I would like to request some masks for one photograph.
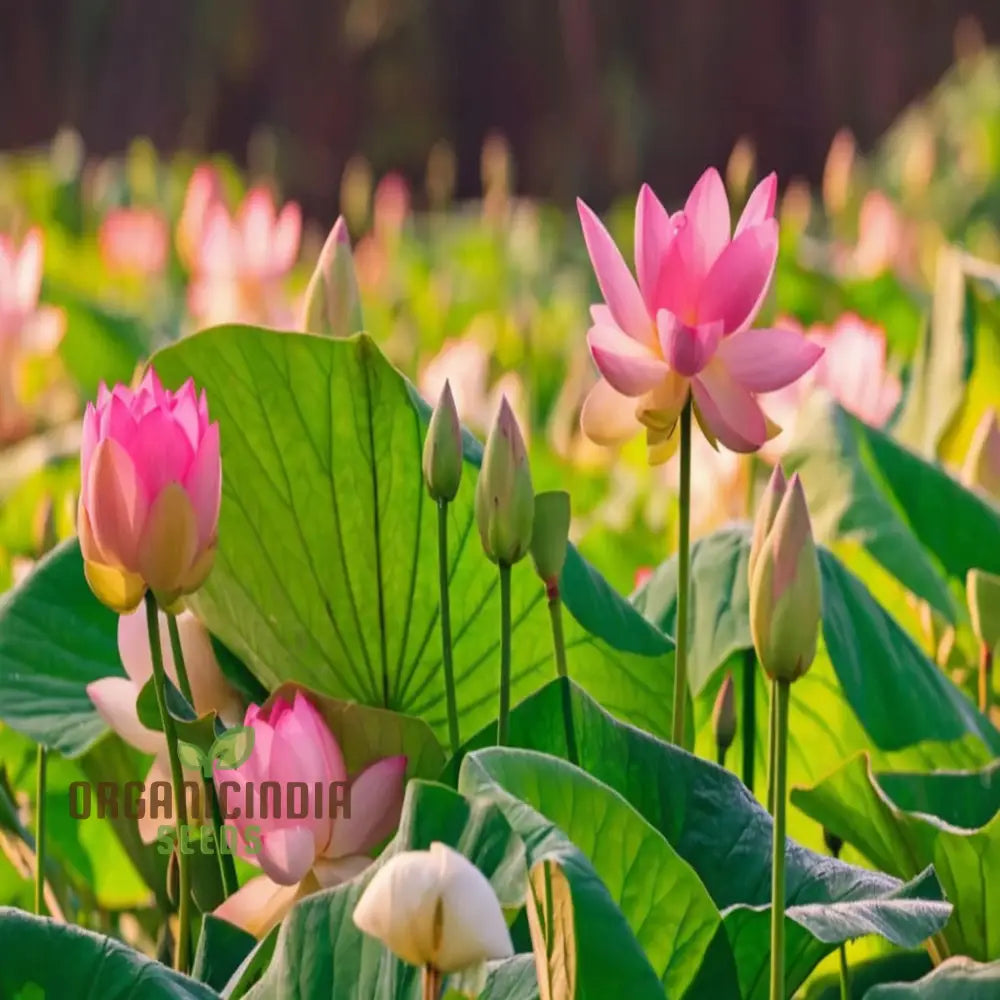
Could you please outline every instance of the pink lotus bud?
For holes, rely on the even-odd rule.
[[[437,404],[432,414],[424,441],[422,464],[424,480],[431,498],[437,501],[452,501],[457,494],[461,479],[463,464],[463,449],[461,427],[450,383],[446,380]]]
[[[478,526],[484,550],[491,561],[504,565],[513,565],[526,555],[531,544],[534,518],[534,495],[525,445],[516,419],[505,397],[487,440],[476,488],[475,508]]]
[[[983,416],[976,428],[962,471],[962,479],[967,485],[980,488],[996,499],[1000,499],[1000,426],[995,409],[991,408]]]
[[[750,606],[751,628],[755,649],[765,671],[771,678],[792,682],[805,673],[815,657],[821,614],[821,588],[819,564],[804,493],[797,473],[789,483],[771,528],[760,548],[750,582]]]
[[[192,174],[187,187],[180,218],[177,225],[176,238],[178,253],[188,271],[195,269],[207,219],[217,205],[225,206],[224,194],[220,177],[214,167],[206,163],[197,167]]]
[[[218,424],[209,422],[206,394],[198,395],[191,379],[177,392],[166,391],[151,367],[136,391],[119,384],[110,391],[101,385],[96,405],[88,404],[84,418],[81,469],[82,488],[78,512],[78,529],[88,582],[97,597],[119,614],[135,610],[149,587],[164,607],[200,587],[213,566],[221,495],[221,468]]]
[[[755,566],[765,540],[773,525],[779,508],[787,490],[787,484],[781,464],[776,464],[764,494],[759,502],[757,514],[754,524],[750,550],[748,560],[748,579],[752,580]]]
[[[373,763],[349,782],[342,751],[318,709],[298,690],[290,702],[279,696],[266,706],[249,706],[243,724],[254,731],[253,749],[248,759],[236,769],[218,769],[214,774],[224,818],[235,824],[246,845],[259,838],[259,850],[249,855],[273,882],[286,886],[297,884],[312,870],[321,884],[332,884],[338,871],[350,878],[371,861],[366,855],[395,831],[401,813],[406,757],[389,757]],[[233,921],[231,899],[228,911],[216,911]],[[257,827],[251,837],[248,827]]]
[[[348,336],[363,329],[358,288],[347,227],[342,215],[337,220],[326,241],[306,291],[303,322],[302,326],[305,331],[329,336]]]

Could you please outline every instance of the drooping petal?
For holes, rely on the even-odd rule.
[[[823,353],[823,347],[793,330],[778,328],[758,329],[750,328],[723,339],[718,348],[718,355],[733,378],[752,393],[771,392],[782,388],[798,379],[813,367]]]
[[[740,235],[744,230],[773,217],[777,190],[777,178],[776,173],[772,172],[758,183],[749,197],[735,229],[734,238]]]
[[[753,452],[760,448],[767,438],[767,428],[763,414],[754,397],[733,378],[719,359],[714,359],[692,382],[692,390],[700,415],[715,438],[732,451],[743,453]]]
[[[656,294],[662,261],[673,237],[674,229],[668,213],[648,184],[643,184],[638,198],[635,219],[635,262],[639,287],[649,315],[655,315],[657,310]]]
[[[592,327],[587,336],[592,356],[599,371],[615,390],[627,396],[639,396],[653,388],[656,383],[665,377],[669,369],[664,361],[635,340],[627,336],[616,327]]]
[[[658,314],[657,321],[660,344],[664,359],[675,372],[687,377],[695,375],[705,367],[714,355],[722,337],[722,323],[718,321],[695,327],[684,325],[671,313],[662,309]]]
[[[598,283],[617,326],[635,340],[650,347],[655,343],[655,333],[650,315],[647,311],[637,284],[612,238],[598,218],[586,204],[579,200],[577,204],[585,241]]]
[[[620,444],[632,437],[639,431],[639,425],[635,418],[635,400],[615,391],[604,378],[598,380],[585,399],[580,416],[581,427],[585,435],[596,444],[610,446]]]
[[[207,429],[189,468],[183,485],[190,499],[195,514],[199,547],[204,547],[216,536],[221,500],[221,472],[219,426],[213,422]]]
[[[773,274],[777,256],[778,242],[777,222],[772,219],[743,231],[722,253],[705,280],[698,303],[698,321],[702,323],[721,320],[724,326],[724,335],[730,335],[747,327],[753,320],[765,296]]]
[[[676,372],[672,372],[653,389],[639,400],[635,408],[635,416],[646,427],[662,432],[671,432],[675,425],[689,394],[689,380]]]
[[[248,881],[214,910],[214,916],[241,928],[256,937],[261,938],[273,927],[279,923],[300,895],[297,885],[280,885],[265,875],[261,875]]]
[[[137,545],[148,514],[148,500],[146,490],[128,453],[115,440],[105,439],[98,444],[92,456],[86,490],[86,505],[93,535],[102,552],[114,561],[115,568],[137,570]]]
[[[258,858],[262,871],[280,885],[291,886],[301,881],[312,867],[316,857],[316,846],[312,831],[307,826],[295,826],[262,832],[260,836],[260,849]]]
[[[139,688],[131,679],[119,677],[107,677],[87,684],[87,693],[101,718],[127,743],[144,753],[155,754],[166,750],[164,734],[150,729],[141,723],[137,715],[136,704]]]
[[[332,837],[324,853],[329,858],[365,853],[372,850],[390,836],[398,826],[402,807],[407,760],[404,755],[380,759],[355,776],[350,789],[350,816],[335,817]]]
[[[716,168],[708,168],[701,176],[689,195],[684,208],[684,222],[676,238],[685,264],[689,280],[696,285],[700,285],[730,240],[731,228],[729,205],[723,182]]]

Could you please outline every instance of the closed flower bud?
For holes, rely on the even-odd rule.
[[[821,589],[819,564],[803,489],[797,473],[789,483],[771,529],[760,547],[750,582],[750,608],[751,630],[757,655],[768,676],[790,683],[805,673],[815,657],[821,614]]]
[[[430,495],[436,501],[452,501],[457,494],[462,476],[463,450],[460,422],[450,384],[446,380],[437,404],[432,414],[424,441],[423,456],[423,477]]]
[[[967,485],[980,488],[993,497],[1000,500],[1000,427],[996,410],[991,408],[983,416],[975,431],[962,471],[962,479]]]
[[[713,735],[721,758],[732,744],[736,734],[737,721],[736,717],[734,691],[734,684],[731,673],[727,672],[713,707],[712,718]]]
[[[979,641],[990,650],[995,649],[1000,641],[1000,577],[974,568],[967,574],[967,597],[970,616],[973,631]]]
[[[219,424],[209,422],[206,396],[198,395],[191,379],[175,393],[165,389],[151,367],[135,392],[120,384],[110,391],[101,385],[96,406],[89,403],[84,417],[81,456],[81,493],[78,511],[78,530],[87,579],[97,598],[123,615],[137,608],[148,586],[164,608],[200,587],[213,566],[221,495]]]
[[[537,573],[544,583],[549,587],[557,585],[565,562],[571,518],[570,495],[563,491],[551,491],[538,494],[535,498],[531,554]]]
[[[455,972],[487,962],[513,956],[513,947],[500,904],[490,883],[480,870],[462,855],[442,843],[434,842],[428,851],[410,851],[395,855],[380,868],[363,893],[353,913],[354,922],[360,930],[378,939],[399,958],[414,966],[427,966],[444,973]]]
[[[325,243],[306,291],[302,326],[305,331],[329,336],[346,337],[363,329],[360,301],[349,236],[344,218],[339,216]]]
[[[752,580],[756,561],[767,535],[770,531],[787,488],[787,484],[781,465],[777,463],[765,491],[759,503],[756,517],[754,523],[748,563],[748,577]]]
[[[491,561],[504,565],[512,565],[524,557],[531,545],[534,517],[534,495],[525,445],[513,412],[504,396],[497,417],[487,439],[476,489],[475,508],[478,527],[483,547]]]

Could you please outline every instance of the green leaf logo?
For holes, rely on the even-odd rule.
[[[234,727],[222,734],[213,744],[209,754],[211,761],[226,769],[235,769],[241,767],[250,757],[254,749],[255,737],[255,730],[251,727]]]
[[[201,749],[193,744],[178,739],[177,749],[180,762],[186,768],[201,771],[206,779],[210,779],[212,775],[212,757],[203,753]]]

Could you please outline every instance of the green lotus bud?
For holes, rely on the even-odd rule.
[[[973,631],[979,641],[990,650],[995,649],[1000,641],[1000,577],[974,568],[967,574],[967,597],[970,616]]]
[[[565,562],[571,518],[570,495],[563,491],[542,492],[535,496],[534,521],[531,545],[531,554],[537,573],[547,587],[557,586]]]
[[[306,291],[303,325],[304,331],[329,336],[346,337],[363,329],[360,301],[348,231],[344,218],[339,216],[325,243]]]
[[[487,439],[476,489],[475,508],[478,527],[484,550],[492,562],[511,566],[525,556],[531,544],[534,516],[534,495],[525,445],[515,417],[504,396],[499,412]]]
[[[424,442],[422,467],[424,480],[431,497],[436,501],[452,501],[457,494],[462,476],[463,453],[461,428],[457,411],[450,385],[447,379],[432,414]]]
[[[1000,499],[1000,427],[996,410],[991,408],[983,416],[974,433],[965,461],[962,472],[962,479],[967,485],[980,488],[995,498]]]
[[[787,489],[787,484],[781,465],[777,463],[759,504],[753,528],[750,551],[748,559],[748,578],[752,579],[757,558],[765,539],[773,524],[779,507]]]
[[[815,656],[821,615],[821,589],[819,564],[803,488],[797,474],[792,477],[771,528],[759,550],[750,584],[750,608],[751,630],[757,655],[767,674],[775,679],[791,682],[806,673]]]
[[[714,704],[712,714],[712,728],[721,763],[726,752],[732,744],[735,738],[737,723],[735,704],[734,685],[732,674],[727,672]]]

